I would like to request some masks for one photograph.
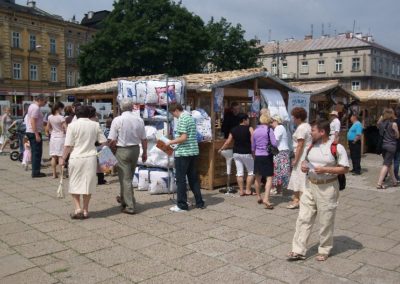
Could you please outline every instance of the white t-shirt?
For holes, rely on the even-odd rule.
[[[274,134],[277,141],[279,151],[282,151],[289,150],[288,139],[288,135],[286,130],[284,126],[282,125],[278,125],[274,130]]]
[[[312,169],[312,167],[333,167],[339,165],[345,167],[349,167],[349,162],[348,158],[347,153],[344,147],[340,144],[337,145],[337,163],[335,158],[332,154],[331,147],[333,141],[329,141],[325,143],[318,143],[314,145],[311,149],[308,154],[307,159],[312,166],[308,174],[310,178],[314,179],[318,179],[325,180],[336,177],[338,175],[330,174],[316,174]]]
[[[340,133],[341,125],[340,120],[337,118],[335,118],[335,120],[334,118],[330,124],[330,137],[334,136],[336,132],[339,133]]]
[[[123,147],[139,145],[141,141],[146,139],[146,134],[145,129],[144,122],[141,118],[136,116],[133,112],[125,111],[119,116],[115,118],[112,122],[109,134],[108,139],[113,140],[117,140],[117,146]]]

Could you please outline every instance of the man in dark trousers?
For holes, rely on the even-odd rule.
[[[358,119],[358,118],[357,114],[353,113],[350,118],[352,125],[348,132],[347,137],[350,151],[350,155],[352,162],[353,168],[351,172],[355,175],[361,175],[361,139],[362,135],[363,127],[361,123]]]
[[[240,120],[239,116],[238,116],[241,110],[240,104],[237,102],[233,102],[229,110],[225,112],[221,130],[224,135],[224,138],[227,139],[233,127],[237,126],[240,124]]]

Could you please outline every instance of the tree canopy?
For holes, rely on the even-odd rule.
[[[116,77],[138,75],[161,74],[179,75],[204,71],[206,66],[214,66],[216,70],[231,70],[241,68],[252,67],[256,64],[257,50],[253,41],[245,41],[244,32],[239,24],[234,28],[224,19],[217,23],[212,19],[206,26],[200,17],[190,12],[179,3],[168,0],[120,0],[114,2],[113,10],[104,21],[101,28],[97,33],[92,41],[83,47],[79,59],[81,83],[88,84],[106,81]]]

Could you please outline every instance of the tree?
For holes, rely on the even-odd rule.
[[[245,32],[240,24],[233,26],[224,18],[217,22],[212,18],[208,23],[206,27],[210,40],[209,51],[207,55],[208,64],[213,71],[225,71],[249,68],[254,67],[258,67],[258,58],[261,52],[261,48],[257,46],[258,43],[256,39],[248,40],[244,39]]]
[[[167,73],[171,75],[178,75],[201,71],[204,64],[207,48],[209,44],[208,36],[201,18],[191,13],[179,3],[168,0],[120,0],[114,2],[114,9],[105,20],[103,28],[96,35],[93,41],[83,47],[79,60],[81,83],[86,84],[107,81],[114,77],[134,75],[143,75]]]

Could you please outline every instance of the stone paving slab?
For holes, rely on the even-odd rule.
[[[270,197],[277,206],[272,212],[257,204],[255,196],[244,197],[228,196],[221,193],[202,191],[208,207],[204,210],[195,209],[175,215],[168,210],[172,203],[169,195],[151,196],[145,192],[134,192],[137,199],[137,215],[122,215],[114,197],[119,191],[117,177],[106,177],[112,184],[99,187],[91,201],[91,218],[87,220],[70,220],[69,213],[73,210],[71,198],[66,194],[66,199],[56,199],[58,181],[48,178],[31,180],[30,173],[22,170],[18,163],[11,162],[7,156],[0,156],[0,169],[2,180],[0,191],[0,283],[221,283],[400,283],[400,188],[390,188],[384,192],[374,189],[381,160],[377,155],[368,155],[363,158],[364,174],[360,177],[348,176],[348,187],[340,196],[332,255],[324,264],[314,260],[318,245],[318,223],[313,227],[309,242],[308,260],[295,263],[286,262],[286,255],[290,250],[298,211],[284,209],[291,194]],[[43,172],[50,173],[50,168],[45,168]]]

